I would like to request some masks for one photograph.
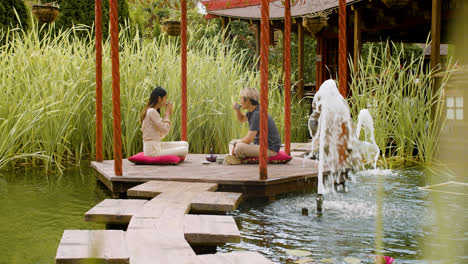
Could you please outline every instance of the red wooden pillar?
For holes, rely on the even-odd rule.
[[[269,0],[261,0],[261,47],[260,70],[261,75],[260,84],[261,88],[260,97],[261,108],[260,106],[260,148],[259,163],[260,179],[265,181],[268,177],[267,172],[267,166],[268,134],[268,85],[269,41]]]
[[[96,139],[96,161],[103,162],[103,135],[102,112],[102,0],[95,0],[95,39],[96,59],[96,75],[95,73],[96,81]]]
[[[339,88],[340,92],[345,99],[348,93],[347,89],[348,77],[347,54],[348,54],[347,49],[347,45],[346,22],[346,0],[339,0]]]
[[[348,54],[347,47],[346,21],[346,0],[339,0],[339,88],[340,92],[345,99],[348,93],[347,86],[348,88],[348,77],[347,54]],[[346,142],[343,142],[339,147],[339,162],[342,163],[346,158]],[[345,141],[346,129],[345,124],[342,124],[342,131],[341,138]]]
[[[291,77],[291,61],[290,54],[291,32],[291,21],[290,0],[285,0],[284,4],[285,6],[284,32],[284,39],[283,43],[284,49],[284,71],[285,103],[285,136],[284,140],[285,144],[285,152],[290,156],[291,126],[291,97],[290,99],[291,91],[290,83]]]
[[[186,0],[181,0],[181,138],[183,141],[187,141],[187,4]]]
[[[122,176],[122,153],[121,130],[121,120],[120,97],[120,85],[119,62],[119,50],[118,15],[118,9],[117,0],[110,0],[110,19],[111,41],[112,72],[112,86],[113,116],[113,135],[114,157],[114,170],[116,176]]]

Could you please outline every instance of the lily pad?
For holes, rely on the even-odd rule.
[[[309,264],[314,263],[314,262],[313,258],[309,257],[302,257],[304,258],[300,258],[300,259],[293,262],[293,263],[300,264]]]
[[[332,259],[328,259],[324,258],[326,259],[322,259],[321,262],[326,263],[333,263],[333,260]]]
[[[301,257],[308,256],[312,254],[310,251],[300,250],[289,250],[285,253],[291,256],[296,256]]]
[[[361,260],[353,257],[348,257],[344,258],[344,261],[350,264],[360,264],[361,262]]]

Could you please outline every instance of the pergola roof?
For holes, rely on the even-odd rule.
[[[260,20],[261,16],[260,1],[254,0],[243,0],[242,2],[244,3],[242,7],[236,7],[236,5],[228,5],[227,8],[219,9],[219,3],[226,2],[223,0],[217,0],[213,1],[201,1],[206,6],[208,15],[217,16],[254,20]],[[295,5],[291,7],[291,17],[299,17],[310,14],[313,14],[317,12],[338,8],[339,0],[299,0]],[[272,0],[269,6],[270,16],[270,20],[284,19],[284,7],[281,2],[281,0]],[[359,2],[363,0],[345,0],[348,5],[355,2]],[[215,9],[214,6],[218,6]]]

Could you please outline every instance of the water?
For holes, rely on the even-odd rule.
[[[371,262],[376,242],[376,219],[378,215],[377,188],[379,176],[383,176],[382,208],[383,216],[383,234],[384,254],[396,258],[398,263],[427,263],[427,252],[448,252],[455,257],[452,261],[438,262],[433,263],[468,263],[468,253],[464,252],[468,245],[468,231],[466,227],[468,212],[463,200],[457,200],[455,196],[447,194],[433,194],[417,189],[426,185],[427,176],[418,170],[401,171],[373,170],[351,174],[351,180],[346,184],[347,192],[328,193],[324,195],[324,213],[320,218],[315,215],[315,193],[290,194],[269,204],[259,202],[242,204],[240,209],[233,213],[242,235],[241,244],[230,244],[219,249],[224,252],[238,249],[258,251],[277,263],[291,263],[286,251],[290,249],[299,249],[311,251],[316,263],[323,259],[331,259],[336,263],[344,263],[345,257],[354,257],[365,263]],[[97,186],[93,171],[88,166],[67,170],[63,176],[45,176],[42,171],[0,174],[0,264],[38,264],[53,263],[59,241],[65,229],[105,229],[103,225],[84,222],[84,213],[104,199],[109,197],[107,190]],[[310,212],[310,216],[301,216],[301,210],[305,206]],[[434,211],[436,202],[442,205],[442,210]],[[434,247],[425,251],[425,245]],[[442,236],[434,238],[435,233]]]
[[[359,141],[359,134],[356,136],[353,131],[354,125],[351,118],[349,106],[344,98],[339,92],[335,81],[331,79],[326,81],[321,85],[319,90],[315,95],[312,105],[313,111],[309,119],[309,129],[312,139],[312,146],[311,153],[315,152],[314,148],[318,139],[319,144],[318,153],[319,164],[318,165],[318,194],[329,192],[338,176],[347,169],[352,168],[361,167],[365,164],[363,160],[374,161],[374,167],[379,154],[379,150],[375,142],[363,142]],[[372,118],[367,110],[362,110],[359,115],[358,132],[360,131],[362,125],[365,130],[366,134],[371,133],[373,139],[373,123]],[[323,178],[324,164],[326,164],[330,172],[327,182],[323,185]],[[313,132],[314,128],[310,125],[317,123],[317,132]],[[373,153],[371,159],[367,158],[368,153]]]
[[[450,247],[454,249],[453,260],[433,263],[468,263],[468,251],[468,230],[466,226],[468,218],[468,210],[461,200],[449,195],[437,201],[447,205],[442,217],[448,226],[452,226],[455,222],[459,223],[452,233],[443,233],[447,239],[443,243],[437,236],[437,231],[441,226],[434,211],[433,194],[417,189],[425,184],[425,177],[420,170],[397,171],[383,170],[371,170],[351,174],[351,179],[346,186],[347,191],[324,194],[324,211],[322,216],[315,215],[315,194],[311,193],[288,195],[269,204],[252,202],[243,204],[239,210],[233,214],[240,228],[242,239],[241,243],[226,246],[221,250],[226,251],[241,249],[261,252],[278,263],[293,263],[296,258],[287,255],[287,250],[296,249],[310,251],[316,264],[323,259],[331,259],[335,263],[346,263],[345,258],[350,257],[359,259],[364,263],[373,263],[378,233],[382,233],[384,254],[396,258],[396,263],[426,263],[430,252],[443,251]],[[377,193],[380,176],[383,180],[382,202],[379,209]],[[383,217],[383,230],[376,230],[376,219],[380,211]],[[310,216],[301,216],[302,207],[308,207]]]
[[[88,223],[84,221],[84,213],[98,203],[110,195],[101,188],[97,187],[92,168],[86,167],[67,170],[63,176],[46,176],[42,170],[36,171],[16,173],[0,173],[0,264],[46,264],[54,263],[56,251],[64,229],[105,229],[104,225]]]
[[[376,165],[380,154],[380,150],[376,143],[374,135],[374,128],[373,119],[371,115],[367,109],[363,109],[359,111],[357,127],[356,132],[356,140],[359,140],[361,132],[361,128],[363,128],[364,134],[364,141],[359,141],[359,145],[360,149],[360,152],[364,159],[368,162],[372,161],[373,168],[376,169]]]

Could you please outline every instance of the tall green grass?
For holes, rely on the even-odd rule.
[[[449,68],[438,74],[441,84],[440,89],[434,90],[435,73],[429,69],[429,66],[424,64],[424,54],[408,57],[404,56],[405,52],[403,45],[397,45],[393,43],[388,43],[374,53],[370,53],[365,57],[360,58],[358,64],[358,72],[352,72],[351,96],[349,100],[353,117],[357,117],[361,108],[368,108],[374,120],[376,142],[381,150],[381,160],[384,166],[389,167],[414,164],[428,164],[434,161],[440,133],[440,129],[444,123],[444,103],[443,90],[453,70]],[[390,56],[389,50],[391,46],[394,54]]]
[[[9,169],[19,166],[42,166],[61,169],[65,166],[79,163],[83,160],[92,160],[95,155],[95,61],[93,34],[89,29],[78,27],[52,35],[49,27],[34,28],[30,31],[12,30],[2,33],[5,43],[0,49],[0,163],[0,169]],[[222,46],[220,34],[211,38],[189,40],[188,62],[188,139],[192,153],[207,153],[212,146],[215,152],[224,153],[228,151],[227,145],[230,139],[242,137],[247,131],[247,126],[238,123],[231,107],[233,99],[237,100],[240,89],[248,86],[259,87],[259,74],[254,69],[248,68],[243,64],[245,52],[235,52],[233,46]],[[166,140],[180,140],[180,46],[178,38],[170,38],[164,35],[152,40],[142,40],[128,28],[120,33],[121,102],[123,155],[127,157],[142,150],[139,116],[154,85],[160,85],[168,90],[169,99],[175,103],[172,129]],[[112,139],[111,66],[109,39],[103,44],[103,105],[104,127],[104,157],[112,159]],[[280,132],[284,134],[284,98],[280,84],[280,76],[271,76],[269,112],[277,123]],[[292,104],[292,141],[304,142],[307,138],[307,106]],[[85,31],[89,37],[84,39],[76,37],[77,30]],[[194,36],[201,33],[189,29],[189,35]]]

